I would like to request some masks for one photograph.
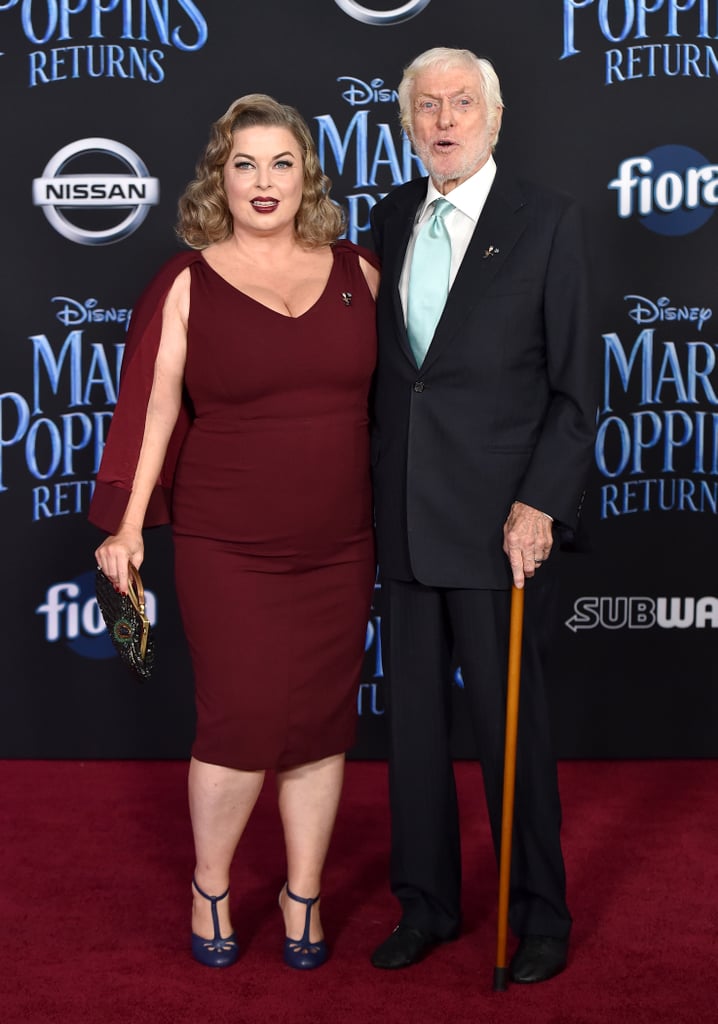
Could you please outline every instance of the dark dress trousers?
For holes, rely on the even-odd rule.
[[[398,284],[417,209],[426,195],[426,179],[412,180],[391,193],[372,210],[374,241],[383,266],[378,306],[379,353],[373,404],[372,457],[378,549],[384,604],[384,659],[391,730],[392,888],[401,903],[404,922],[443,939],[456,933],[460,923],[459,825],[449,745],[452,662],[461,663],[467,711],[474,726],[495,846],[500,835],[506,665],[510,574],[501,529],[516,499],[551,515],[559,528],[575,527],[593,446],[598,373],[587,330],[587,280],[579,213],[572,199],[530,183],[506,178],[499,169],[452,288],[423,365],[418,369],[408,341]],[[565,937],[570,928],[559,834],[561,814],[543,681],[543,666],[550,633],[555,553],[527,584],[510,914],[514,932]]]

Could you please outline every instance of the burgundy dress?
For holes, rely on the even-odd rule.
[[[202,761],[240,769],[288,768],[342,752],[355,741],[357,693],[375,573],[369,462],[368,392],[376,356],[375,305],[359,264],[359,252],[375,263],[373,255],[344,240],[333,245],[334,262],[326,287],[314,306],[298,318],[281,315],[228,284],[196,251],[177,254],[159,272],[134,308],[123,364],[121,388],[90,508],[90,520],[109,532],[116,532],[132,487],[160,336],[164,299],[178,273],[189,266],[191,277],[185,401],[145,518],[145,527],[172,521],[178,598],[195,674],[197,726],[193,755]]]
[[[193,755],[203,761],[243,769],[295,766],[346,750],[354,742],[357,694],[375,571],[369,465],[368,389],[375,362],[375,307],[353,246],[342,241],[334,247],[334,264],[324,291],[313,307],[296,319],[276,312],[231,286],[202,259],[191,264],[191,290],[185,382],[194,415],[175,469],[172,510],[177,592],[194,668],[198,723]]]

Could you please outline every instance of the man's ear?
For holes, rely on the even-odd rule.
[[[495,146],[502,124],[503,110],[504,110],[503,106],[498,106],[496,109],[496,117],[494,125],[493,138],[491,142],[492,147]]]

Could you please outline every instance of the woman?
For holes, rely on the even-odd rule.
[[[367,396],[375,359],[374,299],[379,278],[371,254],[339,239],[344,215],[331,201],[308,128],[295,110],[259,93],[238,99],[214,125],[195,178],[180,201],[179,235],[194,251],[177,254],[160,270],[135,309],[124,361],[122,384],[89,517],[112,534],[96,550],[97,563],[120,591],[126,592],[129,560],[139,568],[143,559],[142,528],[172,519],[176,585],[195,675],[197,727],[189,774],[189,801],[196,855],[192,915],[192,952],[201,963],[219,968],[234,963],[239,954],[228,901],[230,864],[269,767],[275,769],[287,857],[287,880],[278,897],[285,924],[284,962],[301,970],[320,966],[328,956],[319,915],[320,879],[341,790],[345,752],[354,739],[357,690],[375,570],[369,475]]]

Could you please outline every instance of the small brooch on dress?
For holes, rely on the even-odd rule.
[[[342,299],[344,303],[347,307],[351,305],[352,301],[352,292],[342,292]]]
[[[492,256],[499,254],[500,250],[496,247],[490,244],[483,254],[483,259],[486,259]]]

